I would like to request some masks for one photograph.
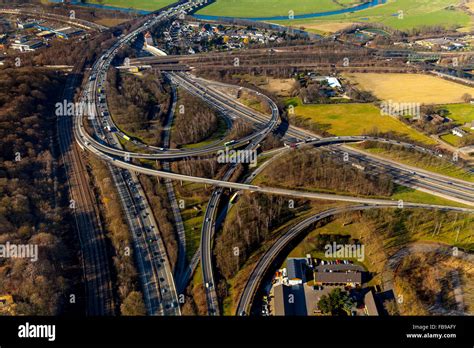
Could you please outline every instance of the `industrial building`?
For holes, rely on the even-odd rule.
[[[10,47],[13,49],[18,50],[22,52],[31,52],[43,46],[43,42],[39,40],[28,40],[30,41],[22,42],[16,42],[12,43]]]

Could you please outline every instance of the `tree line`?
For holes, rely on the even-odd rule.
[[[384,174],[378,175],[373,175],[360,170],[353,167],[348,163],[336,159],[326,153],[309,148],[298,151],[291,151],[291,153],[283,156],[271,164],[265,171],[265,175],[269,184],[281,186],[313,188],[317,190],[327,190],[365,196],[389,196],[393,193],[394,186],[389,176]],[[285,168],[285,173],[282,175],[280,168]]]
[[[177,107],[175,112],[174,123],[172,131],[171,140],[173,146],[182,146],[182,145],[198,143],[208,138],[214,133],[216,132],[219,126],[219,118],[216,112],[198,98],[181,89],[179,91]]]
[[[215,254],[217,267],[224,278],[228,280],[237,274],[238,271],[254,252],[270,239],[275,228],[285,222],[295,218],[298,209],[292,208],[287,199],[280,196],[271,196],[258,193],[244,193],[240,197],[238,202],[234,208],[237,214],[230,213],[225,222],[222,231],[218,236],[216,240]],[[294,204],[299,207],[305,206],[304,200]]]
[[[25,259],[0,258],[0,295],[12,294],[16,307],[16,315],[54,315],[73,311],[69,301],[69,294],[75,293],[79,301],[81,290],[80,280],[82,272],[79,265],[78,256],[74,251],[80,248],[75,237],[69,206],[69,200],[65,190],[65,179],[56,164],[58,153],[52,146],[55,136],[54,103],[64,81],[62,77],[51,72],[28,68],[6,69],[0,71],[0,243],[30,244],[39,246],[39,258],[36,263]],[[54,190],[56,179],[58,190]]]
[[[164,82],[161,75],[153,73],[140,77],[132,74],[120,73],[116,68],[110,68],[108,76],[108,86],[107,99],[112,117],[117,124],[124,132],[142,139],[151,145],[158,146],[161,144],[161,135],[170,104],[169,89]]]

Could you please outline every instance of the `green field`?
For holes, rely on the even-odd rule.
[[[462,0],[388,0],[387,3],[380,6],[357,12],[311,19],[307,19],[282,21],[281,23],[297,27],[304,26],[310,26],[320,23],[338,22],[359,23],[377,23],[400,30],[408,30],[425,26],[464,27],[468,27],[473,24],[468,14],[458,9],[452,9],[451,5],[458,6]],[[399,19],[399,13],[403,15]]]
[[[260,17],[283,16],[289,16],[289,11],[293,11],[295,16],[303,14],[331,11],[354,6],[363,2],[360,0],[340,0],[338,1],[328,0],[243,0],[217,0],[216,2],[198,11],[198,15],[230,16],[228,17]]]
[[[463,139],[450,133],[448,134],[447,134],[440,136],[440,138],[449,144],[456,147],[461,147],[461,141]]]
[[[330,25],[335,22],[338,26],[342,23],[379,23],[400,30],[407,30],[423,26],[468,27],[472,24],[468,14],[458,9],[453,9],[451,5],[457,6],[462,0],[389,0],[386,4],[365,10],[352,13],[314,18],[295,20],[279,21],[280,24],[292,25],[298,27],[305,26],[311,31],[311,27],[321,24]],[[218,0],[197,12],[201,15],[208,15],[238,17],[259,17],[288,16],[291,9],[296,15],[331,11],[354,6],[363,2],[362,0],[230,0]],[[176,2],[176,0],[88,0],[85,2],[103,5],[152,11]],[[400,10],[403,14],[403,19],[397,18]]]
[[[465,123],[474,121],[474,105],[466,103],[462,103],[458,104],[450,104],[441,106],[449,111],[448,117],[457,123],[461,125],[465,124]]]
[[[186,252],[187,260],[190,261],[196,251],[199,247],[201,235],[201,227],[203,222],[204,214],[203,210],[207,205],[207,201],[201,198],[200,193],[203,189],[202,185],[188,182],[184,182],[180,184],[180,189],[187,192],[187,196],[182,196],[176,184],[175,188],[175,192],[177,200],[184,200],[186,208],[180,209],[182,219],[185,231],[186,239]]]
[[[391,197],[392,199],[397,200],[402,200],[405,202],[409,202],[427,204],[441,205],[450,206],[455,206],[459,207],[472,208],[466,205],[427,193],[417,190],[403,186],[397,185],[395,191]]]
[[[442,105],[441,107],[449,111],[447,117],[451,119],[463,129],[468,132],[474,133],[474,131],[469,128],[471,127],[463,127],[466,123],[470,123],[474,121],[474,105],[466,103],[461,103],[459,104],[452,104]],[[441,139],[452,145],[456,147],[462,147],[461,138],[450,133],[441,136]]]
[[[392,117],[381,115],[380,111],[375,105],[371,104],[354,103],[346,104],[315,104],[303,105],[298,101],[293,99],[289,102],[294,105],[297,103],[295,110],[295,116],[301,119],[307,119],[309,123],[313,123],[330,133],[337,136],[352,135],[362,135],[375,129],[381,132],[387,132],[391,131],[406,135],[413,140],[428,144],[435,144],[434,140],[409,127],[400,121]]]
[[[178,0],[132,0],[134,1],[126,0],[87,0],[86,3],[97,4],[107,6],[119,7],[124,8],[130,8],[149,11],[154,11],[176,2]]]

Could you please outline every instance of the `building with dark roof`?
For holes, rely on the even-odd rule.
[[[55,24],[48,22],[42,22],[44,23],[34,25],[36,28],[42,31],[53,33],[59,37],[64,39],[68,39],[74,36],[80,35],[80,34],[84,33],[84,30],[73,27],[68,26],[66,27],[60,27],[58,28]]]
[[[289,281],[293,281],[297,283],[305,283],[306,281],[306,276],[307,260],[304,258],[288,258],[287,261],[287,274]]]
[[[364,310],[367,316],[378,316],[379,314],[373,291],[371,290],[365,294],[364,299],[365,306]]]
[[[330,270],[334,272],[337,271],[341,271],[348,272],[346,271],[360,272],[364,272],[364,268],[362,266],[355,264],[329,264],[323,265],[321,264],[315,267],[315,268],[317,272],[324,272],[324,270]]]
[[[63,28],[58,30],[56,34],[57,36],[61,38],[68,39],[72,37],[77,36],[85,32],[84,31],[84,30],[76,28],[70,27],[68,28]]]
[[[306,302],[304,288],[302,284],[290,286],[282,284],[274,286],[274,315],[279,316],[306,316],[307,314]]]
[[[21,22],[22,21],[17,22],[17,25],[19,29],[28,29],[33,27],[38,23],[34,20],[27,20],[29,21]]]
[[[358,272],[349,271],[343,272],[330,272],[328,271],[324,272],[315,272],[315,285],[331,285],[336,286],[334,285],[350,286],[354,287],[362,283],[362,273]]]
[[[22,52],[29,52],[34,51],[44,45],[42,41],[35,40],[31,40],[23,43],[15,43],[11,44],[11,48],[14,49],[19,50]]]

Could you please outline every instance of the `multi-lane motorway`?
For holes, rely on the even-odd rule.
[[[125,165],[112,171],[113,178],[118,190],[127,221],[132,232],[144,294],[146,307],[149,314],[174,315],[180,315],[180,310],[174,280],[165,247],[159,232],[158,227],[141,185],[134,172],[127,170],[131,169]],[[89,77],[89,81],[82,95],[82,102],[86,105],[94,105],[95,111],[90,119],[94,132],[94,136],[106,146],[123,153],[121,146],[116,134],[112,132],[105,132],[100,122],[106,122],[105,118],[108,113],[107,105],[104,101],[102,91],[105,86],[107,71],[113,58],[121,48],[136,38],[138,34],[148,29],[162,20],[169,18],[186,9],[189,4],[183,4],[144,19],[142,24],[138,29],[123,37],[109,49],[101,55],[92,68]],[[74,124],[75,135],[80,147],[89,149],[92,141],[97,142],[85,132],[83,117],[75,117]],[[113,159],[109,157],[108,164],[114,164]]]
[[[228,182],[235,170],[236,165],[230,165],[222,180],[187,176],[166,171],[155,170],[131,163],[130,158],[141,158],[161,160],[182,158],[214,153],[224,147],[219,144],[200,149],[177,150],[165,149],[142,146],[148,153],[131,153],[123,150],[119,145],[117,135],[126,139],[126,135],[120,132],[105,132],[103,128],[111,130],[114,125],[106,106],[104,93],[98,89],[105,84],[106,73],[112,59],[120,49],[132,41],[140,33],[148,29],[162,20],[170,18],[187,7],[183,4],[147,18],[139,28],[122,38],[101,56],[92,69],[88,86],[84,95],[85,100],[92,100],[99,110],[97,118],[91,120],[95,134],[91,135],[86,131],[82,117],[76,120],[74,129],[76,139],[82,148],[90,151],[111,165],[124,170],[121,175],[114,175],[114,181],[118,187],[132,183],[132,191],[123,190],[121,195],[128,222],[132,229],[139,256],[139,263],[147,299],[147,307],[151,314],[179,314],[179,308],[176,301],[177,296],[174,281],[164,246],[138,180],[132,173],[140,173],[172,179],[209,184],[220,187],[213,192],[207,208],[202,228],[201,245],[201,260],[209,312],[213,315],[220,314],[213,274],[212,247],[213,236],[216,228],[216,218],[223,187],[232,189],[308,198],[361,203],[371,206],[398,206],[399,202],[385,200],[326,194],[257,186],[246,183]],[[369,140],[389,142],[411,147],[415,150],[429,152],[414,145],[388,140],[370,137],[332,137],[325,140],[310,132],[290,127],[286,134],[299,140],[301,144],[305,143],[314,146],[328,146],[335,155],[341,155],[345,153],[369,164],[377,164],[370,170],[391,173],[396,182],[473,206],[474,184],[421,170],[370,155],[348,147],[340,147],[335,144]],[[245,150],[255,150],[266,136],[277,127],[279,119],[278,109],[274,102],[262,94],[272,109],[272,115],[263,115],[246,107],[227,95],[213,88],[212,84],[184,73],[169,73],[171,81],[199,97],[211,106],[231,119],[239,117],[252,121],[255,125],[255,131],[249,136],[242,139],[236,139],[233,146],[245,146]],[[442,206],[420,205],[404,202],[404,207],[413,206],[435,209],[447,209]],[[150,235],[157,239],[151,239],[151,243],[142,243],[141,237],[147,239]],[[141,201],[143,201],[145,214],[141,213]],[[455,208],[461,211],[473,212],[465,208]],[[159,262],[153,257],[156,252],[159,256]]]
[[[327,195],[272,188],[264,188],[246,184],[234,183],[227,182],[226,180],[217,180],[202,178],[188,177],[173,173],[156,171],[131,164],[116,158],[112,158],[94,149],[100,157],[107,156],[109,161],[112,160],[116,166],[120,166],[147,174],[161,176],[181,180],[187,180],[196,182],[212,184],[218,186],[222,186],[240,190],[240,189],[270,193],[303,197],[310,198],[348,201],[371,204],[383,204],[384,200],[373,200],[354,197]],[[212,238],[215,228],[215,218],[219,200],[222,190],[218,190],[214,192],[207,210],[202,232],[201,257],[205,285],[208,301],[209,312],[216,315],[219,312],[212,268]],[[338,138],[327,141],[314,140],[318,143],[331,143],[339,140]],[[259,142],[255,142],[250,145],[255,146]],[[360,139],[345,139],[343,140],[361,140]],[[440,180],[437,174],[435,180]],[[468,182],[466,185],[471,186]],[[450,186],[454,185],[451,182]]]

